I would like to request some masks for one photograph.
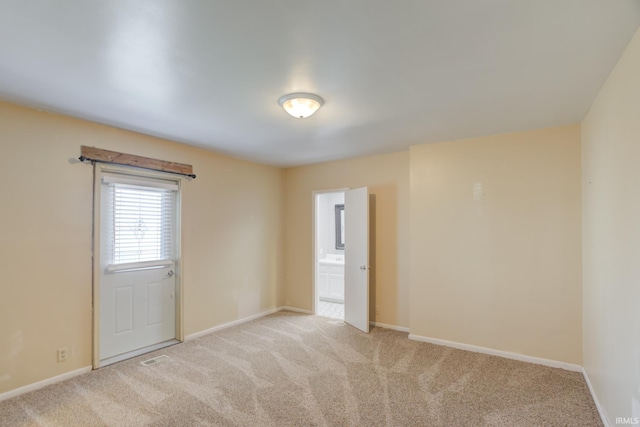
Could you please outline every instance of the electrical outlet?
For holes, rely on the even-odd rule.
[[[377,306],[375,308],[375,313],[378,314],[379,314],[380,308],[381,307]]]
[[[68,352],[67,347],[62,347],[57,350],[57,361],[60,362],[66,361],[68,357]]]

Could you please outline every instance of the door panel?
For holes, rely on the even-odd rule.
[[[367,187],[345,191],[345,275],[344,282],[345,290],[345,322],[365,332],[369,333],[369,197]]]
[[[165,301],[162,282],[155,282],[147,285],[147,320],[146,327],[153,326],[160,324],[163,320],[164,306]]]
[[[113,320],[115,324],[114,334],[120,334],[126,332],[130,332],[133,328],[133,286],[127,286],[125,287],[117,287],[113,289],[114,298],[113,305],[113,313],[109,313],[113,316]]]

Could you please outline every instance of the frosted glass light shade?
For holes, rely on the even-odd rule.
[[[278,102],[285,110],[290,115],[297,118],[307,118],[313,114],[324,104],[324,100],[317,95],[309,93],[291,93],[293,94],[288,94],[281,97]]]

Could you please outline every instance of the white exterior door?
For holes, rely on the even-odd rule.
[[[345,191],[345,263],[344,274],[345,322],[367,333],[369,332],[369,196],[367,187]]]
[[[174,342],[176,337],[176,273],[177,197],[179,186],[176,181],[135,177],[121,174],[103,173],[100,188],[100,260],[99,357],[101,366],[156,348],[161,344]]]

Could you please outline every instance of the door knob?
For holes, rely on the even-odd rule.
[[[366,265],[362,265],[361,264],[360,269],[364,271],[368,269],[367,268]]]
[[[164,279],[171,278],[175,273],[174,274],[173,270],[171,270],[162,278]]]

